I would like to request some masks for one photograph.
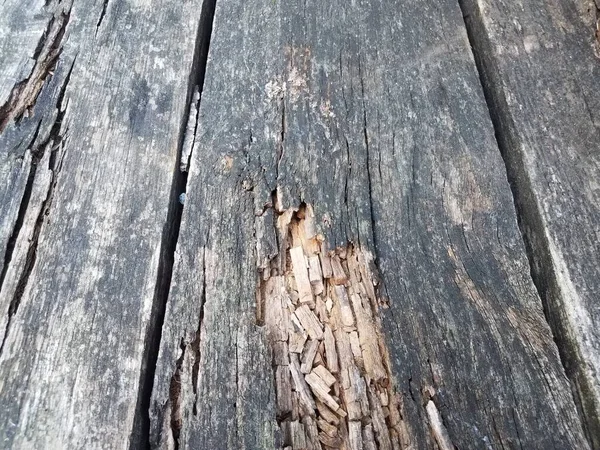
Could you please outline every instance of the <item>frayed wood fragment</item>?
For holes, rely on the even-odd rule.
[[[198,115],[198,109],[200,97],[199,86],[195,86],[194,92],[191,104],[182,147],[180,163],[180,172],[187,172],[189,169],[190,157],[194,146]]]
[[[431,400],[426,404],[426,409],[432,433],[435,440],[440,450],[455,450],[455,448],[451,441],[448,433],[441,416],[434,402]]]

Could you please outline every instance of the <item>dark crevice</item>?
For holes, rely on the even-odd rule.
[[[0,274],[0,293],[2,290],[5,278],[8,271],[16,243],[26,215],[32,191],[37,165],[39,158],[34,155],[33,154],[31,164],[29,171],[28,177],[19,208],[16,221],[13,227],[13,231],[8,241],[3,260],[4,265]],[[41,124],[41,120],[37,126],[30,144],[27,148],[29,149],[33,148],[35,141],[37,140]]]
[[[579,371],[580,360],[578,344],[569,337],[569,331],[560,319],[560,311],[555,299],[560,296],[560,290],[541,214],[519,147],[518,139],[513,130],[517,128],[509,112],[510,110],[502,87],[501,80],[497,79],[499,72],[498,64],[493,58],[493,46],[487,33],[481,11],[468,0],[457,0],[460,6],[483,92],[494,129],[496,141],[503,159],[519,226],[530,268],[530,276],[542,302],[543,310],[559,352],[561,362],[565,372],[571,383],[573,394],[584,432],[592,448],[600,448],[600,420],[596,415],[593,396],[587,393],[592,389],[585,378]]]
[[[371,225],[371,230],[373,242],[373,253],[374,263],[378,268],[378,257],[376,231],[376,224],[373,197],[372,176],[371,159],[368,133],[367,110],[366,112],[365,92],[364,81],[359,57],[359,75],[361,87],[361,94],[363,110],[363,133],[366,156],[366,166],[367,184],[368,192],[369,210]]]
[[[276,174],[276,185],[279,181],[280,171],[280,167],[281,163],[284,153],[285,140],[286,128],[286,118],[285,103],[285,99],[282,95],[281,104],[281,119],[280,136],[280,140],[279,145],[277,151]]]
[[[192,412],[194,416],[197,416],[197,402],[198,396],[197,387],[201,356],[200,348],[202,333],[202,327],[204,319],[204,307],[206,299],[206,245],[208,244],[210,231],[209,232],[206,239],[203,253],[202,276],[201,307],[198,322],[198,326],[194,340],[190,345],[190,347],[193,353],[194,362],[192,368],[192,389],[194,396],[193,408]],[[176,447],[178,447],[178,442],[176,442]]]
[[[201,95],[204,82],[208,52],[212,29],[216,0],[205,0],[202,7],[196,39],[193,62],[188,81],[187,110],[182,118],[179,134],[178,157],[174,168],[166,223],[163,230],[161,244],[159,265],[151,315],[147,329],[144,346],[144,353],[141,369],[137,404],[132,433],[130,437],[129,447],[133,449],[146,449],[151,448],[150,430],[150,406],[157,361],[166,309],[173,271],[174,257],[180,229],[183,206],[179,199],[181,194],[186,192],[188,173],[180,171],[180,162],[187,123],[191,108],[194,91],[197,87]]]
[[[179,437],[182,424],[181,409],[181,368],[185,357],[186,345],[184,339],[181,339],[180,345],[181,355],[176,363],[176,368],[170,382],[169,394],[170,412],[170,426],[172,433],[174,444],[174,450],[179,450]]]
[[[110,0],[103,0],[103,5],[100,16],[96,25],[96,33],[97,31],[101,25],[106,14],[107,8],[109,1]]]
[[[32,157],[30,171],[13,230],[7,246],[2,273],[0,275],[0,292],[3,287],[6,275],[9,269],[15,247],[28,211],[38,167],[46,151],[51,151],[48,160],[48,168],[52,173],[46,197],[43,202],[32,233],[24,266],[17,284],[15,292],[9,306],[6,327],[0,348],[0,355],[2,354],[10,328],[12,319],[17,312],[23,295],[36,260],[38,242],[42,226],[50,208],[59,173],[62,167],[63,149],[63,140],[68,130],[62,130],[62,125],[66,110],[63,106],[64,95],[75,63],[74,59],[65,78],[57,99],[57,115],[48,137],[38,145],[34,144],[39,135],[41,123],[39,123],[30,146]]]

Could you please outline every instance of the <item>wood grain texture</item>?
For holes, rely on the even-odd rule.
[[[529,247],[536,284],[545,302],[546,312],[555,334],[567,373],[575,388],[577,402],[582,411],[588,436],[595,448],[600,448],[600,303],[600,184],[600,93],[597,86],[600,75],[597,26],[597,9],[593,1],[554,1],[508,2],[497,0],[464,0],[464,8],[491,105],[521,218],[521,224]]]
[[[172,187],[188,98],[201,2],[116,1],[51,1],[3,2],[0,6],[0,103],[1,245],[3,268],[0,295],[0,405],[0,446],[8,448],[125,448],[139,444],[140,393],[155,313],[155,299],[164,264],[161,248],[170,226],[170,207],[176,199]]]
[[[281,255],[276,222],[305,202],[313,206],[318,229],[333,249],[351,242],[374,251],[381,278],[380,294],[390,302],[382,317],[395,379],[413,448],[455,447],[460,448],[588,448],[570,390],[531,278],[500,153],[497,146],[458,4],[452,0],[435,3],[380,1],[290,3],[254,0],[218,2],[210,51],[190,167],[188,190],[156,373],[151,412],[153,447],[171,448],[271,448],[282,444],[276,421],[275,379],[268,345],[254,301],[259,267],[262,271]],[[372,433],[365,429],[365,447],[372,442]]]

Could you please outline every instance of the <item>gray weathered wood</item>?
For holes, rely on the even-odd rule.
[[[464,0],[464,8],[495,120],[521,217],[521,223],[529,248],[535,280],[545,302],[546,312],[555,334],[568,375],[575,388],[577,402],[583,413],[587,434],[595,448],[600,448],[600,235],[600,92],[600,58],[597,29],[598,9],[592,0],[563,1],[537,0],[522,2],[495,0]]]
[[[458,4],[449,0],[430,5],[422,2],[287,2],[231,0],[217,3],[213,34],[190,168],[188,189],[156,372],[151,410],[152,446],[164,448],[243,448],[270,448],[283,445],[276,419],[276,397],[270,347],[255,298],[259,275],[286,265],[284,258],[276,258],[283,244],[274,224],[305,202],[313,206],[318,230],[333,249],[351,242],[374,253],[383,284],[378,293],[390,303],[381,316],[409,443],[416,448],[448,447],[467,448],[587,448],[571,393],[531,278],[500,153],[497,146]],[[283,435],[294,435],[302,427],[296,421],[284,422]],[[382,427],[383,413],[378,412],[376,425]],[[364,428],[366,446],[372,430]]]
[[[190,89],[189,84],[202,2],[125,1],[54,1],[3,1],[0,6],[0,233],[2,276],[0,287],[0,446],[4,448],[125,448],[140,443],[140,423],[146,361],[156,316],[157,297],[167,263],[164,250],[174,205],[173,178]]]

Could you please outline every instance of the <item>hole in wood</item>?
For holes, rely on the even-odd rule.
[[[322,237],[317,235],[313,220],[314,214],[309,204],[298,209],[281,212],[277,219],[280,253],[272,262],[271,267],[261,270],[257,296],[257,322],[266,327],[266,334],[272,348],[274,379],[277,394],[276,411],[283,438],[282,446],[285,450],[308,449],[401,449],[409,446],[408,434],[402,419],[400,398],[394,392],[388,354],[381,331],[379,310],[384,304],[378,299],[371,255],[352,244],[329,251]]]

